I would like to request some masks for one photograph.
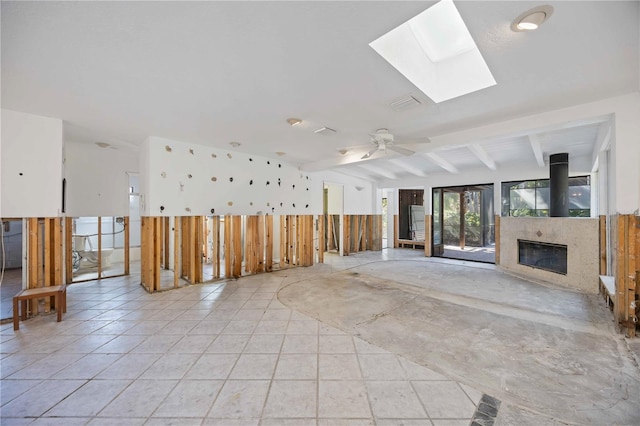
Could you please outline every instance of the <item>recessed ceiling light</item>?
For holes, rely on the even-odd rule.
[[[110,144],[105,142],[96,142],[95,144],[101,148],[105,148],[110,147]]]
[[[464,95],[495,85],[496,83],[476,44],[452,0],[442,0],[429,8],[370,43],[371,47],[413,84],[436,103],[441,102]]]
[[[314,129],[314,133],[319,134],[327,134],[336,133],[336,130],[326,127],[322,127],[315,130]]]
[[[298,118],[289,118],[286,120],[288,124],[292,126],[296,126],[302,123],[302,120]]]
[[[536,29],[546,21],[552,14],[554,10],[552,6],[548,5],[542,5],[529,10],[518,16],[511,24],[511,29],[516,32],[531,31]]]
[[[236,141],[233,141],[228,143],[234,148],[238,148],[237,147],[241,146],[241,143]]]

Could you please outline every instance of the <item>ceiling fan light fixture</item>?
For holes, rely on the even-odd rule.
[[[511,29],[516,32],[523,32],[536,30],[538,28],[553,14],[553,7],[549,5],[542,5],[529,10],[518,16],[511,24]]]
[[[302,120],[298,118],[289,118],[286,120],[289,125],[293,127],[294,126],[296,126],[302,123]]]

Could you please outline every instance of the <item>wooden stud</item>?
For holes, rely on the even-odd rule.
[[[253,240],[252,242],[253,234],[252,235],[253,227],[253,216],[246,216],[246,228],[245,237],[244,241],[245,245],[244,251],[245,255],[245,273],[253,272],[252,270],[253,252]]]
[[[424,247],[425,257],[432,257],[432,215],[425,215],[425,238]]]
[[[147,278],[147,274],[146,269],[147,265],[146,260],[146,252],[148,244],[146,240],[146,235],[147,217],[141,217],[141,285],[146,286],[148,281]]]
[[[181,238],[180,231],[181,219],[178,217],[174,217],[173,221],[174,223],[173,230],[174,248],[173,252],[174,258],[174,269],[173,282],[174,288],[179,288],[179,281],[181,265],[181,243],[180,245]]]
[[[636,241],[636,218],[632,215],[627,215],[626,217],[628,233],[627,232],[628,257],[627,270],[625,271],[627,282],[626,310],[625,317],[627,321],[626,335],[629,339],[635,337],[636,333],[636,324],[637,319],[635,315],[636,311],[635,307],[631,307],[636,304],[636,288],[637,284],[636,280],[637,264]]]
[[[343,255],[348,256],[350,252],[351,240],[351,223],[349,215],[343,215]]]
[[[334,229],[333,222],[334,215],[326,215],[326,240],[327,238],[326,247],[327,251],[331,251],[335,249],[333,229]]]
[[[286,236],[286,220],[287,222],[286,216],[282,215],[280,218],[280,269],[284,268],[284,264],[286,256],[287,237]]]
[[[616,230],[617,241],[616,260],[616,272],[615,276],[616,292],[616,300],[614,306],[616,320],[620,325],[625,320],[624,316],[625,308],[625,299],[626,295],[625,286],[626,282],[625,278],[626,264],[626,250],[625,237],[626,233],[624,215],[617,215],[616,222],[617,225]]]
[[[101,216],[98,216],[98,224],[97,222],[98,230],[98,253],[97,260],[98,274],[98,278],[99,280],[102,276],[102,220]]]
[[[394,248],[398,248],[400,247],[398,235],[399,229],[399,218],[398,214],[393,216],[394,220],[394,227],[393,231],[394,241],[393,246]]]
[[[257,251],[258,255],[257,260],[257,272],[264,272],[266,268],[265,267],[265,217],[261,215],[257,217]]]
[[[63,230],[63,218],[55,218],[54,221],[54,263],[53,267],[54,275],[53,285],[59,285],[63,284],[63,261],[64,257],[63,252],[64,245]]]
[[[130,217],[125,215],[124,220],[124,275],[130,275]]]
[[[213,266],[213,277],[217,279],[221,277],[220,264],[220,216],[214,216],[212,226],[213,250],[212,260]]]
[[[319,215],[317,221],[318,245],[318,263],[324,263],[325,241],[325,232],[324,225],[327,217],[324,215]]]
[[[197,216],[197,235],[195,259],[196,265],[196,282],[201,283],[204,281],[204,274],[203,270],[204,266],[204,262],[206,255],[206,224],[204,216]]]
[[[68,284],[72,283],[73,279],[73,218],[67,216],[65,219],[65,283]]]
[[[296,219],[295,226],[296,231],[295,236],[295,261],[294,265],[299,266],[303,266],[305,259],[305,253],[304,234],[305,230],[304,215],[296,215],[295,218]]]
[[[51,271],[52,263],[52,251],[51,242],[53,238],[53,232],[52,219],[46,217],[43,222],[44,222],[44,239],[43,243],[44,247],[44,256],[43,260],[44,266],[44,286],[47,287],[52,285],[52,269]],[[44,309],[48,312],[48,306]]]
[[[162,265],[164,269],[169,269],[170,265],[170,217],[163,217],[163,260]]]
[[[161,271],[162,255],[161,257],[162,249],[162,234],[163,222],[161,217],[154,217],[155,224],[154,231],[154,265],[153,284],[154,292],[160,290],[161,284]]]
[[[234,243],[233,246],[234,250],[233,259],[233,276],[237,278],[242,276],[242,243],[241,245],[242,238],[242,217],[238,215],[239,216],[233,216],[233,239]]]
[[[181,234],[182,242],[181,241],[182,249],[182,269],[181,276],[188,282],[190,282],[191,260],[191,255],[192,247],[190,243],[190,234],[191,230],[190,225],[190,218],[185,216],[186,217],[182,217],[182,230]]]
[[[273,216],[269,215],[265,217],[266,224],[265,237],[265,246],[266,250],[265,257],[265,272],[271,272],[273,267]]]
[[[44,219],[39,219],[37,227],[37,260],[38,264],[37,269],[37,287],[44,287],[44,234]],[[33,309],[37,312],[37,307]]]
[[[231,244],[232,220],[230,215],[226,215],[224,221],[224,245],[225,267],[225,277],[232,277],[233,272],[231,267],[232,263],[232,258],[233,254]]]
[[[494,234],[495,238],[495,263],[496,265],[500,265],[500,249],[501,245],[500,236],[500,223],[501,217],[500,215],[496,215],[494,221],[495,225],[495,230]]]
[[[196,237],[197,231],[196,224],[196,220],[195,216],[189,216],[189,232],[188,236],[189,256],[189,265],[188,276],[190,284],[195,284],[196,266],[195,257],[196,259]]]
[[[599,215],[599,240],[600,262],[599,275],[607,275],[607,249],[606,226],[606,215]]]

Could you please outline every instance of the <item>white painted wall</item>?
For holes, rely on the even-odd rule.
[[[343,186],[344,214],[349,215],[368,215],[380,213],[380,200],[377,200],[377,186],[370,181],[349,176],[339,173],[330,171],[314,173],[317,179],[321,179],[327,184],[335,184]]]
[[[207,215],[216,214],[248,215],[265,214],[322,214],[322,181],[312,174],[300,172],[297,168],[276,159],[272,159],[156,137],[150,137],[143,144],[140,160],[141,180],[141,215],[146,216],[158,216],[162,215],[177,216]]]
[[[101,148],[94,144],[75,142],[65,142],[66,155],[67,205],[66,211],[68,216],[78,217],[85,216],[129,216],[129,177],[127,172],[137,172],[139,168],[139,156],[137,152],[107,148]]]
[[[341,215],[343,211],[344,199],[343,190],[343,186],[337,184],[325,183],[325,187],[327,190],[327,214],[332,215]]]
[[[1,159],[0,216],[8,218],[27,217],[56,217],[61,214],[62,200],[62,190],[63,132],[61,120],[3,109],[1,113],[2,117],[2,125],[0,143]]]

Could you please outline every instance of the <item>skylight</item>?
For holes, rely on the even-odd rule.
[[[464,95],[495,85],[496,82],[452,0],[442,0],[369,44],[371,47],[427,96],[437,103]]]

